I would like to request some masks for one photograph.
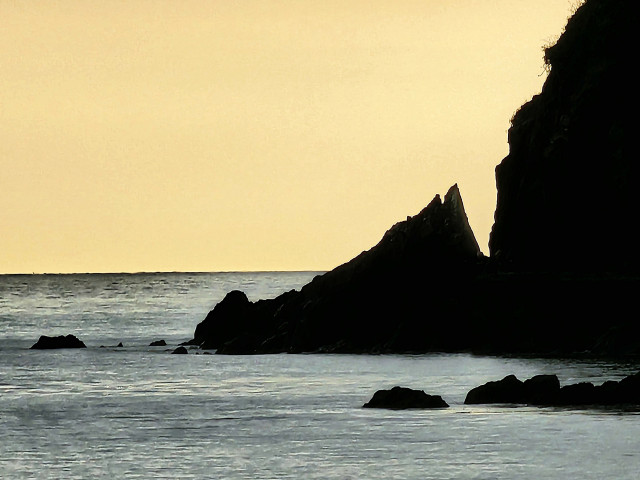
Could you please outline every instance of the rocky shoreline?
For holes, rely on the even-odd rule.
[[[438,194],[422,212],[391,227],[376,246],[304,286],[300,291],[290,291],[272,300],[249,301],[243,292],[231,291],[197,327],[189,344],[222,354],[329,352],[351,353],[468,352],[488,354],[622,357],[640,355],[640,326],[632,312],[636,311],[635,298],[640,290],[640,250],[636,245],[633,225],[640,209],[640,197],[634,192],[640,178],[640,165],[630,144],[638,123],[628,111],[628,99],[636,96],[631,84],[631,59],[638,40],[635,31],[639,6],[630,0],[587,0],[573,15],[556,44],[544,50],[549,73],[541,93],[520,108],[514,116],[508,137],[510,153],[496,168],[497,205],[487,258],[481,253],[467,218],[459,189],[454,184],[443,199]]]
[[[474,388],[467,393],[464,405],[486,405],[490,404],[511,405],[522,405],[542,407],[562,407],[585,408],[620,407],[631,406],[636,407],[640,405],[640,371],[619,381],[607,381],[597,386],[590,382],[583,382],[561,386],[557,375],[537,375],[523,382],[512,374],[498,381],[491,381]],[[440,396],[427,394],[423,391],[397,386],[389,390],[378,390],[370,401],[364,404],[362,408],[403,409],[419,409],[446,408],[450,407]]]
[[[471,389],[467,394],[464,401],[465,405],[499,404],[504,405],[523,405],[543,407],[597,408],[608,407],[640,407],[640,372],[627,376],[619,381],[609,380],[598,386],[590,382],[583,382],[561,386],[556,374],[540,374],[524,381],[519,380],[515,375],[509,375],[500,380],[489,382]],[[449,404],[439,395],[428,394],[421,390],[397,386],[387,390],[378,390],[369,401],[364,404],[362,408],[387,409],[430,409],[449,408]],[[44,335],[30,348],[36,350],[73,349],[86,348],[85,344],[73,334],[64,336],[50,337]],[[164,350],[172,354],[187,354],[188,350],[183,344],[174,349]],[[165,341],[154,341],[148,347],[168,347]],[[120,343],[112,349],[118,350],[125,347]]]
[[[630,141],[637,131],[635,115],[629,113],[629,99],[636,96],[632,88],[631,61],[638,39],[635,32],[640,5],[630,0],[587,0],[572,16],[556,44],[544,50],[549,72],[541,93],[520,108],[513,118],[508,137],[510,154],[496,167],[497,204],[488,257],[482,254],[468,220],[458,185],[453,185],[443,198],[436,195],[422,211],[391,227],[377,245],[303,286],[272,299],[253,302],[241,291],[230,291],[197,326],[192,339],[184,345],[221,354],[310,353],[360,353],[364,354],[454,352],[494,355],[621,358],[640,356],[640,324],[636,317],[636,298],[640,290],[640,250],[637,246],[634,224],[640,208],[636,187],[640,182],[640,163]]]

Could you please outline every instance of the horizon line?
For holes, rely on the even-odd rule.
[[[330,270],[302,269],[300,270],[230,270],[208,271],[181,271],[177,270],[165,271],[111,271],[89,272],[14,272],[0,273],[0,276],[33,276],[56,275],[138,275],[145,274],[149,275],[160,274],[225,274],[248,273],[324,273]]]

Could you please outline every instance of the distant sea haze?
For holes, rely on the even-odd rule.
[[[522,379],[545,373],[557,373],[561,382],[618,380],[640,369],[634,362],[566,361],[450,355],[210,355],[193,348],[188,355],[170,355],[178,344],[192,337],[195,326],[228,291],[240,288],[253,300],[272,297],[310,282],[316,272],[256,273],[20,275],[0,275],[0,432],[0,470],[4,479],[38,478],[49,479],[123,478],[330,479],[360,478],[375,479],[543,479],[636,480],[640,456],[640,411],[618,409],[584,410],[553,408],[463,405],[466,393],[475,386],[513,374]],[[442,396],[451,407],[444,410],[373,410],[361,408],[376,390],[402,385]],[[28,349],[40,335],[74,334],[86,343],[87,349],[37,351]],[[162,338],[168,345],[153,347],[148,344]]]

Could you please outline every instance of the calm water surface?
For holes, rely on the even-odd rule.
[[[468,389],[512,373],[523,379],[539,373],[557,373],[562,382],[615,380],[639,370],[639,365],[630,363],[491,358],[462,355],[388,356],[342,355],[290,355],[228,356],[199,354],[169,355],[175,345],[190,338],[196,325],[229,289],[243,289],[251,299],[266,298],[307,283],[314,273],[274,273],[0,276],[0,478],[79,478],[364,479],[640,479],[640,412],[633,410],[590,410],[462,405]],[[452,408],[432,411],[386,411],[360,408],[376,390],[397,385],[423,389],[428,393],[442,395]],[[41,334],[56,335],[74,333],[89,346],[82,350],[34,351],[28,349]],[[165,338],[169,347],[148,347],[150,341]]]

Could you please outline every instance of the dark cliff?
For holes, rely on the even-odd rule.
[[[630,0],[589,0],[576,11],[556,44],[544,51],[550,71],[541,93],[515,113],[509,133],[510,153],[496,169],[498,200],[490,242],[490,259],[482,256],[468,222],[457,186],[452,187],[442,202],[438,195],[422,212],[392,227],[375,247],[302,287],[273,299],[250,302],[242,292],[230,292],[196,329],[192,343],[224,353],[307,352],[390,352],[469,351],[481,353],[555,355],[580,354],[616,356],[640,354],[640,326],[635,315],[635,299],[640,289],[640,252],[635,243],[635,226],[640,199],[634,192],[640,178],[639,163],[630,141],[636,130],[636,94],[632,72],[637,41],[638,3]]]
[[[556,44],[546,49],[545,60],[550,71],[542,91],[516,113],[509,131],[509,154],[496,169],[498,200],[490,242],[490,256],[508,270],[597,271],[639,271],[640,251],[636,246],[635,227],[640,199],[636,192],[640,178],[640,162],[631,142],[637,131],[635,60],[637,53],[638,2],[631,0],[589,0],[574,13]]]

